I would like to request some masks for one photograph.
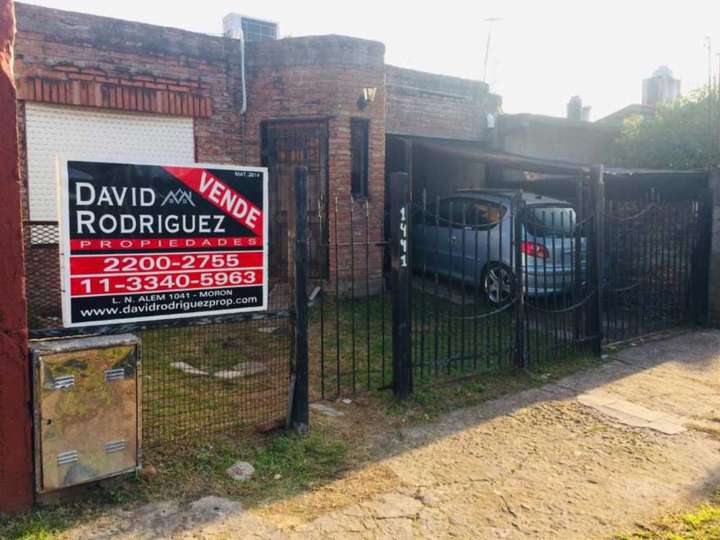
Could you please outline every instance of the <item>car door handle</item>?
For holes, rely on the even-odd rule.
[[[457,237],[455,236],[451,236],[450,239],[451,242],[454,243],[457,241]]]

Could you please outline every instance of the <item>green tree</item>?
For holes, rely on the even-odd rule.
[[[637,116],[626,119],[620,136],[616,141],[614,147],[614,162],[618,166],[663,169],[686,169],[703,168],[720,165],[720,91],[706,87],[696,91],[685,97],[677,99],[670,104],[659,106],[654,117],[644,118]]]

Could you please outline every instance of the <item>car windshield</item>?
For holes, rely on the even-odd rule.
[[[552,206],[538,205],[527,207],[528,215],[526,226],[529,232],[535,236],[572,236],[576,220],[576,215],[574,209],[568,206]]]

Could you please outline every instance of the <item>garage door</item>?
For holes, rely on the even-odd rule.
[[[59,155],[69,159],[119,161],[171,164],[185,164],[194,162],[193,119],[139,114],[129,114],[72,107],[53,106],[33,103],[26,103],[26,125],[30,220],[35,221],[57,221],[55,156]]]

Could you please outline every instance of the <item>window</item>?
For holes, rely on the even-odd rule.
[[[466,214],[466,220],[467,226],[476,227],[487,227],[495,224],[503,218],[506,212],[507,208],[499,203],[495,203],[479,200],[473,202],[467,207]]]
[[[574,209],[568,206],[558,206],[530,205],[527,211],[526,227],[530,233],[536,236],[548,236],[569,237],[574,234],[576,221],[576,215]]]
[[[507,207],[499,202],[491,202],[467,198],[448,198],[440,201],[438,213],[439,226],[446,227],[460,228],[464,226],[468,228],[484,228],[494,226],[507,214]],[[427,212],[426,223],[433,224],[435,219],[435,205],[429,205]]]
[[[468,204],[466,199],[457,198],[440,200],[439,211],[439,218],[440,226],[446,226],[458,227],[462,226],[463,220],[463,213]]]
[[[351,187],[352,195],[357,198],[367,198],[369,193],[368,186],[369,144],[369,121],[362,119],[351,119]]]
[[[440,227],[463,228],[463,223],[466,228],[485,228],[494,226],[505,216],[508,210],[507,206],[501,203],[467,198],[453,197],[440,200],[438,207],[434,203],[428,205],[425,211],[417,210],[414,216],[414,224],[434,225],[437,220]]]

